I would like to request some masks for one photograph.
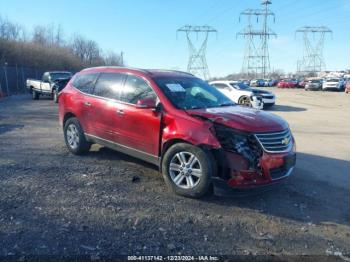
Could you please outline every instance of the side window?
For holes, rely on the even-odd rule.
[[[227,85],[223,84],[214,84],[214,85],[217,89],[224,90],[230,90],[230,89]]]
[[[138,100],[146,98],[151,97],[156,99],[156,95],[151,87],[141,78],[134,76],[129,75],[126,82],[124,87],[122,90],[120,100],[127,103],[136,104]]]
[[[94,95],[106,98],[119,100],[120,95],[120,91],[125,77],[123,74],[115,73],[102,73],[96,83],[94,91]]]
[[[49,76],[50,76],[48,72],[47,72],[43,74],[42,81],[45,82],[49,82]]]
[[[74,78],[72,83],[74,87],[78,89],[82,92],[86,93],[91,94],[97,78],[99,74],[95,73],[96,74],[84,74],[78,75]]]

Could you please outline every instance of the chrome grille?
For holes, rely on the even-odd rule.
[[[292,145],[292,137],[291,133],[289,129],[286,130],[281,132],[269,133],[263,133],[255,134],[256,137],[258,141],[259,141],[263,148],[266,152],[277,153],[289,151]]]

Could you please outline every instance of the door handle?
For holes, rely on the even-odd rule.
[[[124,111],[122,109],[118,109],[117,112],[117,114],[123,116],[121,115],[125,115]]]
[[[91,103],[89,102],[84,102],[84,105],[88,107],[91,107]]]

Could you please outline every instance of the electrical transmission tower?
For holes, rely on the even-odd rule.
[[[206,59],[206,52],[208,40],[211,33],[216,33],[217,35],[217,30],[212,27],[208,26],[196,26],[186,25],[177,30],[177,33],[185,33],[187,38],[188,45],[189,51],[189,59],[187,71],[197,76],[202,76],[206,80],[210,79],[210,75]],[[201,39],[200,45],[195,45],[193,38],[194,33],[199,40],[199,35],[204,36]]]
[[[242,31],[236,34],[237,36],[241,36],[246,39],[246,43],[244,59],[242,68],[242,72],[248,75],[260,76],[264,78],[266,77],[270,71],[270,61],[269,54],[268,41],[272,36],[277,38],[277,34],[270,29],[268,25],[269,19],[271,16],[275,22],[275,14],[269,10],[269,6],[273,3],[267,0],[263,0],[261,4],[265,7],[261,9],[247,9],[240,14],[240,21],[243,16],[247,17],[248,23],[247,27]],[[262,29],[256,29],[253,27],[252,18],[255,18],[258,23],[261,17],[263,21]]]
[[[302,60],[298,60],[298,67],[297,69],[298,73],[303,74],[315,73],[320,72],[326,68],[325,59],[324,61],[323,53],[324,47],[325,37],[328,33],[332,34],[332,30],[327,27],[323,26],[313,27],[309,26],[305,26],[296,30],[296,34],[303,34],[304,47]],[[309,37],[312,35],[313,36],[313,40]]]

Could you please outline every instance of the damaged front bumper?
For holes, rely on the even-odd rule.
[[[215,154],[219,164],[219,178],[213,182],[224,181],[227,186],[237,189],[250,189],[275,184],[283,181],[291,175],[296,164],[296,148],[294,139],[289,129],[280,132],[253,134],[244,134],[228,128],[216,125],[215,129],[217,137],[223,147]]]
[[[296,161],[296,155],[294,152],[283,154],[270,154],[264,153],[264,154],[260,161],[260,169],[237,169],[237,166],[232,160],[237,158],[237,156],[233,156],[233,154],[229,152],[226,152],[227,161],[229,178],[226,181],[228,185],[233,188],[249,188],[267,185],[277,183],[289,177],[292,173],[294,169]],[[242,158],[241,161],[245,161]]]

